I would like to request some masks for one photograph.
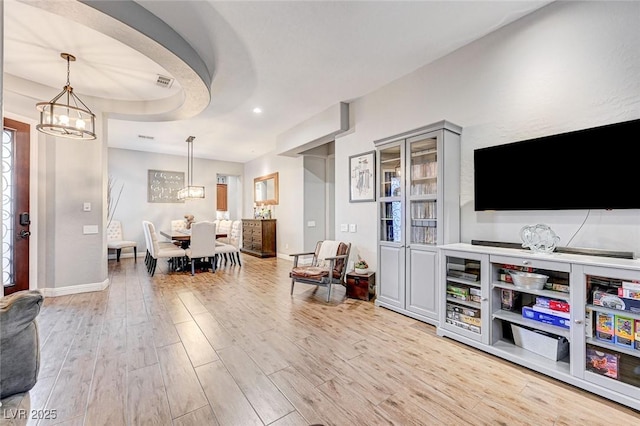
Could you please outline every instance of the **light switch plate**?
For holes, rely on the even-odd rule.
[[[348,224],[341,224],[340,227],[340,231],[343,232],[348,232]]]
[[[310,227],[314,227],[316,226],[316,222],[314,221],[308,221],[307,226]]]
[[[357,225],[355,224],[349,224],[349,232],[355,233],[356,231],[357,233]]]
[[[83,205],[83,211],[87,212],[91,211],[91,203],[89,202],[84,202]]]

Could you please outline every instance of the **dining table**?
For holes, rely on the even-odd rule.
[[[181,243],[181,247],[185,249],[189,247],[191,236],[191,229],[181,229],[183,230],[164,231],[160,229],[160,234],[166,238],[173,240],[171,241],[176,241]],[[216,238],[225,238],[229,235],[226,233],[220,233],[216,232]]]

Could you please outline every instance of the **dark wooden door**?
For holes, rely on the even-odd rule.
[[[3,179],[3,224],[3,276],[4,294],[8,295],[17,291],[29,289],[29,239],[30,235],[29,196],[30,157],[29,153],[30,139],[30,125],[5,118],[4,123],[2,145]]]

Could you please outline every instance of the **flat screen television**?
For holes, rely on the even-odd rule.
[[[640,119],[479,149],[474,150],[474,190],[476,211],[604,209],[640,209],[640,157],[638,153],[640,146]]]

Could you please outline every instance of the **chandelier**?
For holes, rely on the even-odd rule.
[[[201,199],[205,198],[204,186],[195,186],[192,184],[193,170],[193,140],[196,138],[193,136],[189,136],[186,141],[188,143],[187,168],[187,175],[188,185],[178,191],[177,196],[178,200],[196,199],[201,198]]]
[[[39,124],[36,125],[36,129],[43,133],[64,138],[83,140],[91,140],[96,139],[95,128],[95,116],[79,97],[74,93],[69,81],[70,69],[70,62],[76,60],[76,57],[68,53],[61,53],[60,56],[67,61],[67,79],[66,84],[60,93],[50,101],[37,103],[36,107],[40,114]]]

